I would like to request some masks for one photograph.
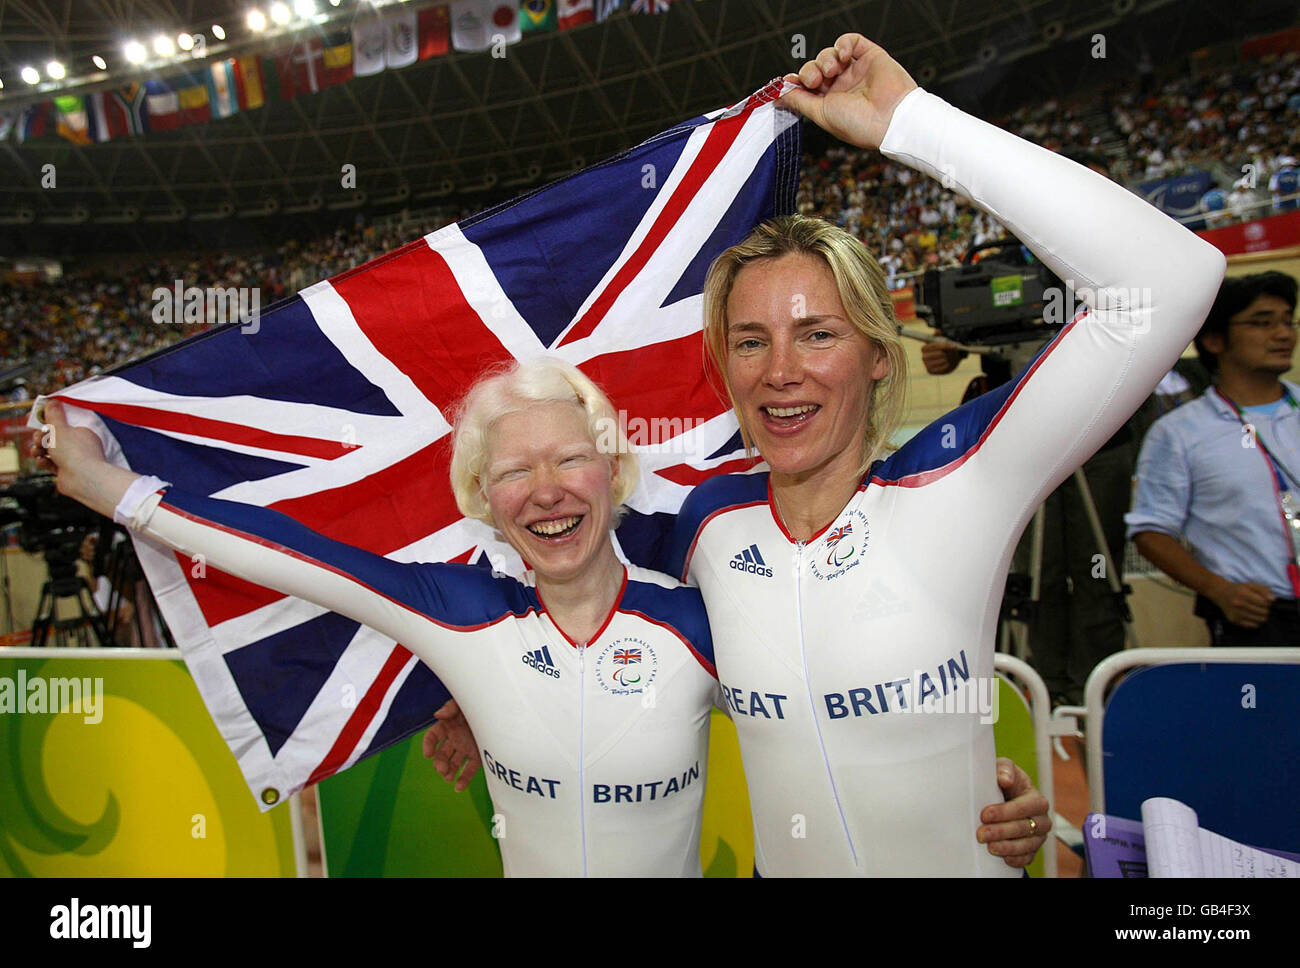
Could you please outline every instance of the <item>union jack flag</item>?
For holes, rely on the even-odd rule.
[[[654,14],[663,13],[667,11],[675,0],[632,0],[630,10],[634,13],[647,13]]]
[[[614,651],[613,662],[617,664],[624,665],[634,663],[638,663],[642,661],[642,654],[640,649],[618,649]]]
[[[827,547],[833,547],[848,535],[852,533],[852,528],[851,523],[831,530],[826,537],[826,543]]]
[[[638,451],[643,476],[617,534],[621,555],[648,566],[690,487],[712,474],[750,468],[733,415],[705,378],[701,336],[701,288],[710,261],[763,219],[793,210],[799,155],[797,118],[775,102],[785,88],[776,80],[737,105],[692,119],[592,168],[436,232],[305,290],[262,313],[259,327],[224,326],[60,393],[74,418],[99,430],[113,460],[138,472],[155,474],[187,491],[276,509],[323,534],[398,560],[470,562],[520,575],[525,567],[490,528],[459,515],[448,482],[450,408],[486,369],[511,359],[555,355],[582,367],[631,418],[655,418],[682,432]],[[214,718],[263,807],[423,729],[448,695],[441,683],[402,646],[325,609],[234,578],[138,538],[136,548],[159,604]]]

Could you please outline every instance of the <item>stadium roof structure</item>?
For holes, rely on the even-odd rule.
[[[1088,38],[1142,17],[1177,23],[1194,7],[1205,29],[1240,32],[1242,12],[1207,0],[885,0],[704,0],[675,3],[665,15],[633,14],[628,0],[608,20],[565,31],[530,34],[499,56],[454,51],[399,70],[390,70],[203,124],[80,146],[57,138],[19,144],[11,137],[0,141],[0,223],[12,226],[136,226],[146,236],[151,224],[277,217],[295,214],[438,204],[485,192],[517,193],[629,147],[671,124],[736,100],[853,28],[881,41],[925,85],[953,97],[989,93],[988,77],[1006,77],[1024,60],[1014,83],[1019,100],[1057,95],[1084,76]],[[230,37],[206,48],[209,59],[270,50],[274,42],[243,28],[248,2],[214,0],[0,0],[0,113],[61,92],[17,82],[18,66],[57,58],[84,66],[96,52],[117,60],[124,39],[227,24]],[[148,67],[114,71],[110,80],[90,77],[72,93],[86,93],[167,74]],[[323,17],[301,31],[346,30],[360,4],[345,0],[336,8],[318,2]],[[342,188],[340,173],[347,164],[356,166],[356,190]],[[57,170],[57,189],[42,186],[42,165]],[[401,9],[424,9],[435,4],[414,0]],[[1061,68],[1066,49],[1078,64]]]

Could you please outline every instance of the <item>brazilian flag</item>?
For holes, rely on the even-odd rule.
[[[520,26],[523,33],[538,33],[557,30],[557,18],[554,0],[524,0],[520,6]]]

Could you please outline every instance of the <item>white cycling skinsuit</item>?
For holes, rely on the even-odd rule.
[[[666,570],[700,586],[710,616],[719,679],[738,730],[753,814],[757,868],[762,875],[1021,875],[975,841],[980,809],[1003,798],[996,784],[991,716],[980,713],[993,685],[994,630],[1008,564],[1017,537],[1038,504],[1128,418],[1188,345],[1218,291],[1226,262],[1218,250],[1107,179],[959,111],[922,90],[909,93],[896,109],[881,151],[963,192],[1000,220],[1092,308],[1069,324],[1014,381],[942,417],[869,472],[855,495],[828,528],[805,543],[792,540],[774,512],[766,474],[728,475],[700,484],[683,506]]]
[[[700,876],[699,837],[707,758],[709,717],[717,690],[708,626],[699,593],[655,572],[628,566],[623,586],[606,622],[585,648],[570,641],[552,621],[535,587],[470,565],[402,564],[323,537],[275,511],[166,490],[157,478],[141,478],[127,491],[116,516],[135,530],[187,554],[203,553],[208,564],[250,581],[320,604],[382,632],[410,649],[445,682],[474,726],[497,819],[495,823],[506,876]]]

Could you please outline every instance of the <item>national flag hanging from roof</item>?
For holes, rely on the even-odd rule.
[[[145,84],[149,131],[173,130],[180,125],[180,104],[177,92],[169,83],[161,80],[147,80]]]
[[[205,79],[208,88],[207,92],[213,118],[223,118],[233,115],[239,110],[238,91],[236,82],[235,63],[233,59],[214,60],[208,67]]]
[[[55,98],[54,102],[58,111],[57,130],[58,134],[68,140],[81,145],[91,144],[90,118],[86,108],[86,101],[79,95],[63,95]]]
[[[368,11],[363,8],[358,11],[352,25],[352,43],[354,58],[354,74],[359,77],[370,76],[382,71],[386,68],[385,57],[387,26],[382,15],[375,11]]]
[[[526,0],[522,4],[520,10],[520,24],[522,33],[537,33],[557,30],[558,26],[555,7],[555,0]]]
[[[448,53],[450,38],[450,21],[449,8],[445,3],[420,10],[418,16],[418,60],[424,60]]]
[[[326,87],[345,82],[353,76],[353,44],[350,35],[340,34],[325,38],[313,36],[298,41],[291,48],[276,53],[264,74],[269,82],[272,72],[281,99],[291,99],[303,94],[316,93]]]
[[[352,25],[353,70],[356,76],[370,76],[382,71],[407,67],[421,60],[447,53],[448,46],[448,13],[445,4],[417,12],[398,7],[381,14],[377,11],[359,12]]]
[[[387,69],[397,69],[413,65],[418,60],[418,24],[416,12],[398,7],[384,15],[386,37],[385,62]]]
[[[353,50],[350,33],[341,32],[327,36],[324,40],[322,63],[323,68],[321,86],[331,86],[346,82],[353,77]]]
[[[146,87],[138,82],[133,82],[125,87],[106,93],[106,106],[109,110],[110,118],[116,116],[123,129],[121,132],[114,131],[113,136],[122,133],[134,135],[144,134],[150,130]]]
[[[205,123],[213,118],[207,81],[201,74],[195,75],[185,73],[174,79],[179,107],[179,125],[185,126]]]
[[[798,124],[776,101],[783,84],[776,80],[738,105],[686,121],[610,160],[434,233],[307,289],[263,312],[256,325],[221,327],[58,394],[105,435],[111,459],[142,473],[155,473],[186,491],[273,508],[330,537],[400,560],[471,562],[521,574],[523,565],[486,525],[460,517],[448,485],[449,417],[453,406],[487,369],[505,361],[553,354],[575,363],[606,389],[626,418],[643,474],[616,535],[624,556],[649,565],[690,488],[712,474],[749,468],[734,417],[703,373],[702,282],[713,258],[764,219],[792,211],[798,176]],[[425,728],[448,693],[405,648],[346,618],[207,568],[200,575],[189,558],[137,539],[136,547],[150,584],[220,730],[263,806]]]
[[[518,0],[495,0],[489,4],[489,20],[493,43],[514,44],[520,42],[522,29]]]
[[[568,30],[594,21],[595,15],[593,0],[557,0],[557,14],[558,24],[561,30]]]
[[[90,130],[93,138],[100,143],[125,133],[124,120],[109,92],[93,92],[84,97],[90,121]]]
[[[40,137],[50,133],[51,123],[51,118],[54,113],[54,107],[51,101],[41,101],[21,108],[15,127],[15,136],[19,143]]]
[[[234,60],[233,64],[237,102],[239,109],[248,110],[262,107],[265,101],[260,58],[249,55]]]

